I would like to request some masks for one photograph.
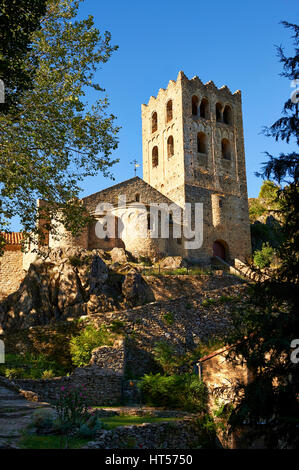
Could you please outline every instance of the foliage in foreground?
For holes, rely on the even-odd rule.
[[[9,379],[47,379],[64,375],[65,375],[70,371],[56,362],[50,360],[42,354],[36,354],[28,353],[23,355],[15,354],[6,354],[6,360],[5,364],[0,364],[0,374],[3,375]]]
[[[171,375],[151,374],[145,374],[138,384],[139,389],[142,391],[143,398],[147,404],[159,406],[179,408],[187,411],[202,412],[206,411],[206,401],[207,397],[206,393],[206,389],[202,381],[199,380],[197,375],[193,374],[185,374],[179,375],[175,374]]]
[[[70,342],[70,350],[73,364],[76,366],[81,367],[89,364],[92,354],[92,350],[98,347],[106,345],[111,345],[116,335],[112,334],[105,325],[102,326],[97,329],[90,325],[84,328],[79,335],[73,337]]]
[[[41,28],[35,31],[30,38],[30,48],[25,67],[32,62],[37,62],[30,89],[24,90],[16,111],[0,114],[0,185],[1,195],[0,218],[0,231],[7,230],[13,217],[18,216],[25,233],[34,239],[34,233],[43,236],[36,223],[39,218],[45,220],[45,228],[53,227],[53,234],[57,222],[61,222],[76,235],[86,224],[88,217],[77,198],[80,190],[79,184],[87,176],[96,175],[99,171],[110,176],[109,168],[116,162],[111,159],[111,153],[117,146],[117,137],[118,129],[115,125],[115,116],[108,114],[108,99],[100,85],[93,80],[98,66],[107,62],[117,47],[111,44],[111,35],[107,31],[102,34],[94,25],[93,16],[81,19],[78,16],[79,0],[48,0],[46,13],[41,20]],[[101,96],[93,103],[87,103],[85,95],[89,88]],[[46,201],[47,205],[37,211],[35,199]]]
[[[263,244],[261,250],[259,250],[255,251],[253,259],[255,265],[262,269],[270,266],[274,258],[275,254],[275,250],[268,244]]]
[[[298,248],[299,244],[298,217],[299,198],[298,183],[298,169],[299,156],[297,152],[292,151],[288,154],[282,153],[277,157],[267,154],[269,159],[264,165],[262,176],[268,180],[272,179],[280,185],[277,195],[279,202],[279,212],[284,240],[282,244],[276,251],[281,263],[272,272],[270,278],[253,286],[249,302],[233,316],[235,328],[227,339],[231,344],[235,344],[231,351],[231,359],[234,363],[238,356],[246,363],[252,372],[253,378],[249,384],[240,384],[236,389],[236,393],[240,400],[237,406],[233,411],[229,421],[232,428],[243,428],[245,423],[251,427],[251,437],[264,437],[268,448],[289,447],[299,447],[298,427],[299,423],[299,384],[298,363],[291,359],[292,350],[291,343],[298,336],[299,326],[299,307]],[[292,140],[299,145],[299,130],[298,103],[289,99],[284,105],[283,116],[270,127],[265,130],[266,135],[274,137],[276,141],[281,140],[288,143]],[[299,76],[299,26],[283,22],[284,26],[292,30],[295,48],[294,57],[287,57],[281,47],[278,48],[278,55],[283,66],[282,75],[291,80],[297,80]]]

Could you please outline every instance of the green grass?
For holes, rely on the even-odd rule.
[[[38,435],[25,433],[21,438],[18,444],[19,447],[23,449],[65,449],[66,438],[59,435]],[[140,425],[144,423],[169,422],[179,419],[173,417],[167,418],[148,416],[117,415],[110,417],[100,418],[103,424],[103,428],[106,430],[111,430],[121,426],[134,425]],[[73,449],[78,449],[86,445],[92,438],[85,439],[80,437],[70,437],[68,443],[68,448]]]
[[[178,419],[173,417],[169,418],[158,417],[150,416],[140,416],[120,415],[115,416],[100,418],[103,424],[103,427],[108,430],[121,426],[136,425],[140,425],[144,423],[154,423],[174,421]]]
[[[10,379],[16,378],[25,379],[31,379],[50,378],[45,376],[45,372],[50,377],[66,375],[68,370],[62,367],[54,361],[49,360],[41,354],[34,354],[28,353],[23,355],[12,353],[7,353],[5,356],[5,363],[0,365],[0,375],[3,375]]]
[[[20,440],[18,444],[20,448],[27,449],[56,449],[65,448],[66,440],[64,436],[61,441],[61,436],[51,435],[46,435],[48,436],[29,434],[24,434]],[[92,439],[86,439],[74,437],[70,437],[68,444],[68,448],[77,449],[82,447]]]

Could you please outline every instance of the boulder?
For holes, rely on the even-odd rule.
[[[160,261],[159,265],[160,265],[161,268],[170,269],[176,269],[189,266],[188,265],[188,263],[180,256],[172,256],[174,257],[169,256]]]
[[[112,263],[116,263],[124,264],[128,262],[129,258],[129,256],[127,252],[122,248],[114,247],[109,253]]]
[[[128,306],[131,307],[142,305],[145,303],[151,302],[155,300],[153,292],[144,279],[140,274],[134,271],[130,271],[125,277],[122,287],[122,292]]]

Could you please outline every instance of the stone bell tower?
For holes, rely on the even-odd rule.
[[[234,94],[225,86],[218,89],[211,80],[204,85],[197,76],[190,80],[180,71],[176,81],[169,81],[167,89],[160,89],[156,98],[151,96],[147,105],[142,104],[143,170],[143,176],[145,181],[182,207],[187,203],[203,202],[204,225],[203,230],[204,242],[199,250],[189,250],[186,256],[202,262],[209,262],[214,255],[230,261],[236,258],[243,260],[249,255],[251,250],[243,131],[241,93],[238,89]]]

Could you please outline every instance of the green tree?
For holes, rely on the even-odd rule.
[[[269,160],[264,163],[262,175],[267,180],[271,179],[281,186],[277,193],[280,214],[283,226],[284,240],[277,252],[281,261],[278,267],[273,270],[270,278],[253,286],[249,301],[242,310],[234,314],[234,329],[227,340],[235,345],[231,352],[231,360],[236,361],[238,356],[247,363],[253,374],[253,380],[248,384],[241,384],[235,389],[240,399],[230,418],[231,428],[242,427],[246,421],[252,430],[252,436],[265,436],[268,448],[283,446],[299,447],[298,425],[299,421],[299,382],[298,365],[291,360],[291,341],[298,337],[299,328],[298,305],[298,216],[296,212],[298,205],[298,153],[291,152],[286,154],[282,153],[276,157],[268,154]],[[298,143],[298,103],[288,99],[283,110],[283,116],[269,128],[265,129],[265,133],[279,140]],[[282,22],[284,26],[292,30],[295,48],[294,57],[287,57],[280,46],[277,53],[283,66],[283,76],[293,80],[298,79],[299,71],[298,37],[299,29],[297,25]]]
[[[40,25],[40,21],[46,10],[46,0],[37,0],[33,1],[23,0],[0,0],[0,79],[2,79],[5,85],[5,102],[0,104],[0,112],[3,113],[8,111],[20,101],[23,91],[29,89],[32,85],[32,81],[37,64],[37,57],[31,53],[31,37],[33,32],[39,29]]]
[[[73,0],[48,0],[46,13],[41,22],[41,28],[32,35],[30,56],[37,59],[38,65],[32,82],[33,88],[24,91],[18,107],[18,113],[10,113],[0,116],[0,230],[5,229],[14,216],[19,216],[24,232],[33,234],[37,232],[36,221],[41,217],[45,219],[49,229],[52,220],[60,218],[74,234],[78,233],[87,220],[82,207],[77,199],[80,189],[79,183],[87,176],[94,175],[101,171],[106,176],[110,175],[109,168],[116,162],[111,159],[111,153],[117,146],[117,135],[118,129],[115,125],[115,116],[108,114],[107,109],[109,104],[107,96],[103,94],[91,105],[86,101],[85,94],[88,87],[99,93],[105,91],[94,80],[94,74],[100,64],[106,63],[117,46],[111,45],[111,37],[109,31],[102,34],[95,28],[92,16],[80,20],[76,18],[80,2]],[[36,211],[36,202],[38,198],[47,202],[47,207]]]

